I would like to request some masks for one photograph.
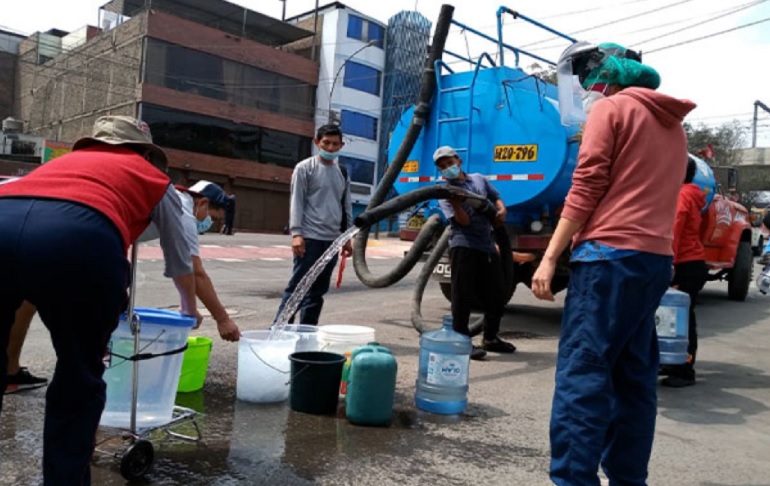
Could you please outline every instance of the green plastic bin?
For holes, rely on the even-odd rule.
[[[200,336],[188,337],[188,348],[184,353],[179,383],[177,391],[185,393],[198,391],[203,388],[207,372],[213,342],[211,338]]]

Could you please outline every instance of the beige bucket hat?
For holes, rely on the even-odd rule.
[[[149,126],[145,122],[129,116],[102,116],[95,121],[91,137],[85,137],[75,141],[72,151],[80,150],[98,143],[113,145],[130,144],[144,146],[152,152],[152,163],[166,166],[167,158],[163,150],[153,143]]]

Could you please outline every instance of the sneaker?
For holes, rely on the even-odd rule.
[[[473,345],[470,357],[471,360],[482,360],[486,357],[487,353],[485,350],[478,346],[474,345]]]
[[[485,351],[492,352],[508,354],[514,353],[516,351],[516,347],[512,343],[504,341],[497,337],[492,340],[488,340],[484,339],[482,342],[482,347]]]
[[[21,367],[16,374],[7,376],[7,384],[4,394],[11,394],[27,390],[31,390],[45,386],[48,384],[48,379],[34,376],[30,373],[26,367]]]
[[[674,388],[682,388],[695,385],[696,381],[694,376],[690,377],[679,376],[675,375],[672,375],[665,378],[661,381],[661,385],[664,386]]]

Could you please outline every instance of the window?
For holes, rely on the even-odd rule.
[[[296,79],[259,68],[154,39],[148,39],[145,69],[145,79],[147,83],[247,107],[278,113],[306,120],[312,120],[314,115],[316,87]]]
[[[384,39],[384,29],[380,26],[376,24],[370,22],[368,32],[368,41],[376,41],[376,46],[383,49]]]
[[[360,40],[364,42],[375,41],[375,45],[380,48],[383,48],[384,40],[384,29],[379,25],[354,15],[348,15],[347,37]]]
[[[363,25],[365,21],[361,18],[353,15],[349,15],[348,20],[347,37],[362,40],[363,38]]]
[[[381,71],[349,60],[345,65],[345,69],[343,83],[344,86],[366,92],[380,97]]]
[[[238,123],[227,120],[158,106],[142,104],[142,118],[150,127],[154,142],[161,146],[193,152],[270,164],[292,168],[300,161],[310,156],[311,138],[280,131]]]
[[[346,169],[352,182],[374,185],[374,181],[375,163],[372,161],[346,156],[340,156],[339,161]]]
[[[378,123],[378,119],[367,115],[348,110],[343,109],[341,113],[341,127],[343,134],[348,135],[362,137],[371,140],[377,141]]]

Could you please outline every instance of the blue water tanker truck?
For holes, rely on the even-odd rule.
[[[357,276],[366,285],[377,288],[391,285],[405,276],[420,258],[425,262],[418,277],[412,301],[412,323],[419,332],[426,330],[420,310],[423,293],[429,280],[437,280],[446,299],[451,297],[451,269],[447,251],[450,232],[438,201],[450,197],[458,190],[446,184],[431,158],[437,147],[448,145],[457,150],[464,172],[485,174],[508,207],[505,227],[495,229],[495,240],[501,255],[512,255],[502,260],[509,300],[519,282],[531,287],[531,279],[551,238],[572,181],[581,138],[580,118],[565,122],[565,110],[560,110],[559,88],[547,80],[548,76],[533,75],[520,68],[520,57],[525,56],[552,67],[554,62],[506,43],[503,38],[503,19],[508,16],[526,22],[564,39],[566,47],[578,41],[506,7],[497,9],[497,38],[451,19],[451,6],[444,5],[437,25],[418,103],[404,113],[392,134],[389,149],[390,163],[366,211],[356,218],[355,224],[361,228],[354,251],[354,263]],[[730,299],[745,300],[751,278],[751,230],[746,209],[723,194],[708,164],[693,156],[699,167],[695,182],[703,188],[707,202],[703,210],[702,236],[712,280],[727,280]],[[406,207],[421,211],[425,222],[409,251],[393,271],[383,276],[373,276],[366,264],[365,251],[369,225]],[[451,25],[490,41],[497,51],[483,54],[474,60],[444,49],[443,42]],[[555,293],[565,289],[569,279],[569,252],[564,252],[558,263],[551,290]],[[459,71],[447,62],[448,58],[460,59],[469,69]],[[399,197],[386,200],[390,189],[395,189]],[[481,321],[471,325],[472,333],[481,330]],[[471,201],[483,210],[487,201]],[[572,103],[580,106],[579,98]]]

